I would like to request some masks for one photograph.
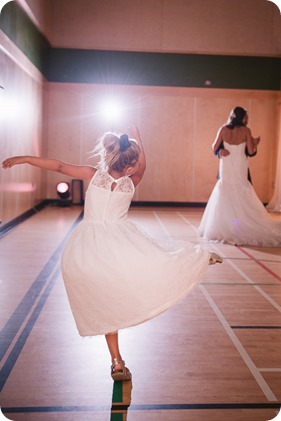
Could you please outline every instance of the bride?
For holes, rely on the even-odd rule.
[[[250,130],[247,126],[248,118],[247,111],[241,107],[237,107],[232,110],[227,124],[221,127],[212,146],[214,152],[220,151],[220,167],[219,171],[220,177],[215,186],[205,209],[199,228],[199,234],[208,240],[220,241],[236,245],[249,245],[274,247],[281,246],[281,222],[274,220],[269,214],[256,194],[251,184],[248,180],[248,163],[245,149],[247,148],[249,155],[253,155],[256,151],[260,138],[253,138]],[[223,141],[223,149],[220,148]]]

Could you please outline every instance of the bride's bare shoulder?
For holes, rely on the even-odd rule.
[[[238,128],[242,131],[246,132],[250,132],[250,129],[246,126],[241,126]]]

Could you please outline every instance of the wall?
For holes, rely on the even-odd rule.
[[[50,2],[45,0],[21,0],[20,3],[25,9],[28,14],[38,29],[47,37],[47,35],[50,31],[52,26],[52,10],[50,6]]]
[[[53,47],[68,48],[108,50],[161,52],[172,52],[206,54],[278,55],[281,51],[281,24],[280,11],[274,3],[266,0],[121,0],[47,0],[52,2],[53,13],[52,28],[48,38]]]
[[[279,56],[281,49],[281,18],[277,6],[265,0],[238,0],[234,2],[226,0],[213,0],[210,11],[210,2],[203,0],[133,0],[121,0],[117,2],[93,0],[58,1],[52,2],[53,15],[52,30],[47,37],[52,45],[50,66],[47,71],[49,94],[48,104],[49,116],[48,150],[50,154],[72,161],[87,163],[87,152],[92,149],[95,139],[108,127],[101,119],[99,108],[103,97],[114,96],[125,102],[127,115],[138,123],[144,138],[148,159],[147,172],[134,200],[150,201],[206,202],[215,182],[218,163],[211,150],[211,144],[218,129],[226,120],[231,108],[237,105],[245,106],[250,111],[250,125],[254,135],[261,135],[262,141],[259,155],[250,161],[255,187],[260,199],[267,202],[272,196],[276,162],[278,119],[280,76],[280,62],[274,69],[261,57]],[[55,197],[54,187],[59,176],[48,173],[48,197]],[[206,89],[205,80],[211,80],[210,89]],[[121,122],[118,128],[123,131],[125,124]]]
[[[281,98],[279,92],[266,91],[182,88],[159,87],[115,86],[106,87],[102,85],[80,84],[48,83],[48,90],[48,149],[49,155],[80,164],[95,164],[89,158],[89,152],[93,149],[96,139],[105,131],[112,129],[122,132],[126,129],[127,123],[131,120],[136,122],[140,128],[147,155],[147,170],[142,183],[138,187],[135,200],[144,201],[206,202],[215,183],[219,161],[212,153],[211,146],[218,129],[227,120],[230,109],[239,104],[249,110],[250,118],[249,126],[254,136],[260,135],[262,140],[258,155],[249,161],[256,190],[262,201],[268,202],[273,192],[273,184],[275,173],[275,163],[277,147],[277,124],[279,104]],[[124,117],[117,123],[109,125],[102,117],[101,108],[105,97],[117,97],[126,109]],[[52,173],[48,173],[48,197],[55,197],[55,186],[57,182],[68,178]]]
[[[217,173],[218,161],[213,155],[210,147],[219,126],[225,122],[231,108],[237,105],[245,106],[250,112],[250,126],[255,136],[261,135],[262,141],[258,156],[250,160],[255,189],[262,201],[268,201],[273,193],[272,185],[276,167],[277,133],[279,128],[280,86],[277,81],[280,69],[281,35],[280,14],[277,6],[267,0],[212,0],[212,9],[208,0],[132,0],[117,0],[17,0],[34,26],[17,10],[13,18],[5,22],[5,33],[0,32],[0,85],[6,87],[1,94],[8,101],[15,95],[20,112],[9,112],[9,119],[1,119],[0,134],[1,159],[10,154],[47,154],[78,163],[88,163],[88,153],[98,135],[109,127],[99,116],[99,104],[102,98],[113,94],[122,97],[127,105],[127,119],[133,119],[140,126],[148,156],[148,168],[143,182],[138,188],[135,199],[144,201],[206,202],[213,187]],[[33,206],[42,199],[55,197],[55,186],[58,176],[48,172],[45,186],[45,175],[32,167],[23,167],[9,171],[0,171],[1,196],[0,217],[6,222]],[[112,59],[114,50],[122,54],[126,52],[141,53],[136,70],[144,69],[141,75],[157,81],[156,86],[147,82],[137,83],[131,80],[116,81],[116,61]],[[101,79],[91,80],[93,72],[80,60],[83,54],[97,55],[97,51],[101,54],[108,53],[112,66],[112,75],[101,65]],[[163,77],[170,76],[170,86],[158,80],[159,68],[145,65],[143,54],[151,54],[152,60],[168,53],[173,54],[177,67],[169,60],[161,64]],[[76,48],[79,53],[73,61],[56,69],[44,67],[43,60],[49,40],[52,46],[49,56],[49,64],[64,62]],[[208,62],[187,75],[191,53],[195,61],[206,55]],[[77,80],[73,80],[73,68],[75,60],[80,73]],[[174,79],[175,73],[183,75],[184,84],[180,86]],[[211,70],[212,86],[204,86]],[[121,130],[127,122],[123,121],[116,128]],[[46,84],[42,73],[49,78]],[[185,68],[180,60],[186,60]],[[14,36],[7,36],[10,30]]]
[[[0,30],[0,84],[3,88],[0,93],[0,163],[5,158],[12,155],[32,154],[43,155],[43,138],[42,134],[43,112],[43,101],[44,79],[41,73],[37,68],[4,32]],[[2,225],[26,211],[32,208],[46,197],[46,187],[43,173],[39,170],[28,166],[20,166],[10,170],[0,170],[0,218]],[[29,43],[32,44],[32,38]]]

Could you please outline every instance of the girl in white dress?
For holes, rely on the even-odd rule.
[[[220,241],[235,245],[269,246],[276,247],[281,245],[281,222],[274,220],[267,211],[255,192],[252,185],[248,180],[248,160],[245,153],[246,146],[249,154],[254,155],[261,138],[253,138],[250,130],[247,126],[248,118],[247,111],[241,107],[236,107],[231,113],[227,124],[220,128],[212,147],[216,153],[223,141],[224,148],[220,150],[220,157],[219,178],[206,206],[199,228],[199,234],[208,240]]]
[[[184,242],[174,241],[165,246],[159,244],[134,224],[127,219],[128,210],[136,187],[143,177],[146,165],[145,156],[138,130],[133,124],[131,129],[132,139],[125,134],[120,136],[114,133],[105,133],[94,152],[100,154],[100,162],[97,168],[86,165],[74,165],[55,159],[26,156],[8,158],[3,163],[3,168],[9,168],[16,164],[28,164],[89,181],[85,199],[84,219],[71,236],[62,255],[62,273],[69,301],[78,330],[81,336],[105,335],[112,361],[111,375],[114,380],[130,380],[131,374],[120,354],[117,330],[139,324],[156,316],[169,308],[185,296],[194,284],[198,282],[210,264],[223,261],[219,256],[200,247]]]

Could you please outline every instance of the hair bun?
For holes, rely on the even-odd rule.
[[[130,142],[127,134],[122,134],[119,139],[120,149],[121,152],[123,152],[127,150],[131,145],[131,143]]]
[[[238,106],[233,109],[232,114],[233,118],[235,118],[240,121],[242,121],[245,116],[247,113],[247,111],[243,108]]]

